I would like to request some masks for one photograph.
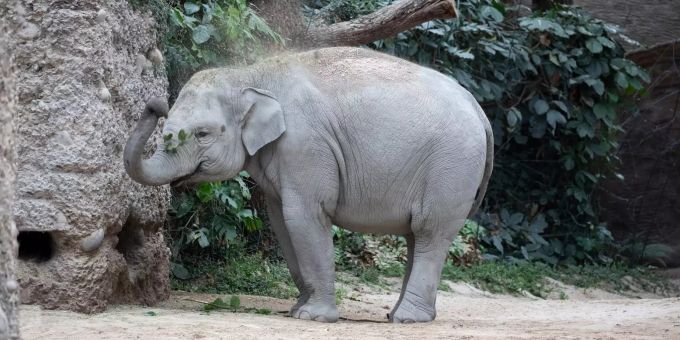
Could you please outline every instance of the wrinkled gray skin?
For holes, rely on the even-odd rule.
[[[142,160],[143,149],[157,122],[167,111],[167,105],[157,99],[150,101],[142,118],[126,145],[124,158],[127,172],[134,180],[147,185],[182,184],[229,179],[244,169],[250,173],[265,194],[272,227],[301,296],[290,312],[295,318],[334,322],[338,319],[334,290],[334,262],[331,226],[335,224],[353,231],[405,235],[408,247],[408,264],[401,295],[389,318],[392,322],[426,322],[434,319],[437,286],[448,249],[467,216],[476,210],[484,194],[492,166],[493,140],[488,120],[472,95],[451,79],[432,70],[389,56],[358,48],[330,48],[273,58],[244,69],[213,69],[196,73],[182,90],[165,123],[163,134],[177,135],[181,128],[194,136],[174,153],[165,153],[162,144],[150,159]]]

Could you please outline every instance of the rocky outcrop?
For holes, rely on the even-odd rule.
[[[101,311],[111,302],[138,302],[151,304],[168,296],[168,251],[160,229],[165,219],[169,194],[166,188],[143,187],[129,180],[123,169],[122,152],[127,135],[140,115],[148,98],[166,95],[167,79],[162,65],[153,63],[146,57],[156,46],[155,25],[149,13],[138,13],[124,0],[96,1],[23,0],[14,9],[12,20],[16,27],[17,107],[15,118],[18,159],[15,212],[15,219],[19,232],[19,258],[18,271],[22,303],[37,303],[47,308],[59,308],[85,312]]]
[[[17,316],[18,298],[19,291],[15,275],[15,263],[17,248],[16,238],[17,234],[12,215],[12,202],[14,194],[15,169],[14,162],[14,146],[12,116],[14,104],[14,88],[15,70],[12,64],[10,37],[12,33],[8,22],[1,19],[6,17],[7,9],[6,4],[0,4],[0,339],[19,339],[19,333]]]
[[[665,264],[672,267],[680,266],[680,176],[680,40],[656,46],[647,50],[630,53],[627,57],[649,71],[653,79],[647,89],[650,94],[642,98],[638,104],[640,109],[639,114],[622,116],[623,127],[627,130],[621,141],[621,148],[619,152],[623,166],[618,170],[624,177],[625,181],[611,180],[603,185],[600,201],[602,217],[607,221],[614,234],[620,238],[636,238],[647,243],[662,243],[674,247],[674,252],[665,260]]]
[[[631,38],[647,46],[651,46],[675,40],[680,38],[680,1],[674,0],[574,0],[574,4],[588,10],[595,17],[619,26],[624,29],[624,33]]]

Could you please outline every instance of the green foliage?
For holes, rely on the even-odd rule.
[[[486,229],[474,221],[470,220],[466,220],[465,224],[461,229],[451,245],[449,252],[449,256],[456,264],[465,266],[475,264],[481,261],[486,250],[486,248],[480,243],[480,239],[487,235]]]
[[[496,148],[496,161],[485,210],[480,222],[489,231],[482,238],[492,252],[500,256],[540,260],[552,263],[559,261],[610,263],[611,235],[598,218],[592,193],[601,180],[613,175],[618,160],[615,154],[622,129],[617,118],[620,111],[630,107],[632,97],[642,92],[649,78],[645,71],[623,57],[623,49],[609,36],[617,31],[577,8],[557,7],[552,11],[521,17],[515,8],[492,0],[467,0],[459,2],[459,18],[455,20],[430,22],[390,39],[373,43],[373,47],[406,57],[439,70],[455,78],[479,100],[493,124]]]
[[[333,225],[333,232],[335,248],[335,260],[336,266],[340,269],[353,270],[364,279],[367,281],[377,281],[377,274],[375,275],[371,272],[374,268],[378,272],[389,273],[389,276],[400,276],[403,272],[403,264],[406,259],[406,246],[405,241],[402,237],[392,236],[375,236],[351,232]]]
[[[217,298],[213,301],[204,305],[202,309],[206,312],[221,310],[227,310],[233,312],[242,312],[260,314],[267,315],[271,314],[271,310],[266,308],[242,308],[240,299],[238,295],[234,295],[230,297],[229,303],[224,302],[221,298]]]
[[[266,22],[255,13],[246,0],[203,0],[191,1],[153,0],[143,4],[139,4],[135,7],[150,7],[160,25],[159,37],[166,60],[166,69],[170,83],[169,90],[171,98],[175,98],[181,88],[191,75],[204,68],[240,64],[251,62],[264,53],[267,44],[278,45],[283,44],[283,39],[268,26]]]
[[[547,297],[555,287],[547,283],[546,278],[552,278],[561,282],[581,288],[597,288],[622,293],[632,290],[642,290],[661,294],[665,294],[676,290],[668,280],[657,275],[650,269],[643,267],[631,268],[618,262],[608,266],[596,265],[563,266],[553,267],[541,262],[530,262],[522,260],[517,261],[486,261],[470,267],[459,267],[448,261],[443,271],[442,278],[454,281],[459,281],[471,283],[481,289],[494,293],[524,294],[525,292],[540,297]],[[568,298],[564,292],[560,292],[558,296],[562,299]]]
[[[544,278],[552,271],[550,267],[539,263],[520,262],[516,263],[491,261],[481,263],[477,265],[469,267],[460,267],[448,262],[442,273],[442,278],[454,281],[460,281],[473,283],[479,288],[494,293],[505,293],[520,294],[527,292],[535,296],[544,297],[550,292],[546,289]]]
[[[181,263],[187,253],[189,257],[199,255],[206,258],[222,259],[230,254],[230,247],[236,243],[241,250],[248,234],[260,232],[263,222],[257,215],[257,212],[248,205],[248,201],[251,197],[250,189],[247,181],[249,177],[246,172],[242,172],[232,180],[214,183],[203,183],[194,188],[175,193],[171,202],[170,221],[166,229],[166,236],[171,247],[173,262],[173,274],[180,279],[185,279],[188,273]]]
[[[311,8],[308,7],[306,12],[307,16],[316,17],[321,17],[329,23],[333,23],[341,21],[346,21],[361,15],[369,14],[382,7],[392,2],[392,0],[321,0],[315,2]],[[316,8],[321,9],[318,11],[313,11],[312,8]]]
[[[285,263],[266,259],[259,254],[247,255],[221,260],[193,257],[184,261],[189,275],[187,279],[182,280],[174,279],[171,287],[176,290],[216,294],[241,294],[271,296],[281,298],[289,298],[297,296],[297,289],[295,288]]]
[[[187,140],[192,137],[191,133],[187,134],[182,128],[178,133],[177,140],[172,137],[174,137],[172,133],[165,134],[163,137],[164,145],[164,150],[169,153],[176,153],[178,148],[186,144]]]

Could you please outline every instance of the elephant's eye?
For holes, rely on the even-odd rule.
[[[199,138],[203,138],[208,136],[209,134],[208,132],[204,131],[200,131],[196,133],[196,136]]]

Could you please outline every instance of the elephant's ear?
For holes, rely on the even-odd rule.
[[[243,122],[242,140],[250,156],[252,156],[261,148],[265,145],[277,139],[285,132],[286,128],[282,110],[280,104],[273,94],[265,90],[253,88],[246,88],[241,91],[244,104],[245,111],[242,118]]]

